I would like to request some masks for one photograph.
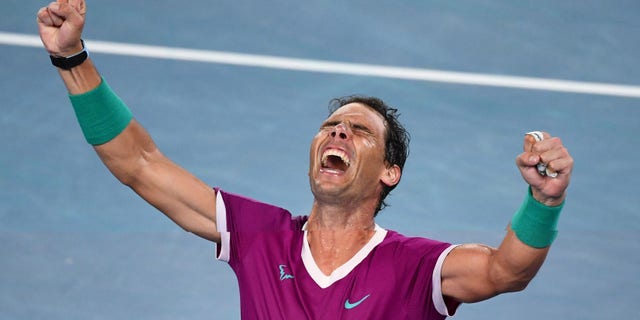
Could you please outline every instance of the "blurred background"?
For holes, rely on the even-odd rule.
[[[640,99],[636,97],[430,81],[156,58],[92,50],[92,43],[133,44],[359,64],[437,70],[494,76],[512,76],[624,85],[640,90],[639,1],[327,1],[153,1],[89,1],[84,38],[89,52],[104,77],[129,106],[166,155],[210,185],[281,206],[300,216],[309,212],[312,200],[307,178],[309,144],[327,113],[330,98],[351,94],[374,95],[399,108],[412,137],[411,152],[401,183],[388,199],[390,206],[377,217],[378,225],[412,236],[423,236],[453,243],[479,242],[497,246],[512,215],[527,190],[514,164],[525,132],[539,129],[561,137],[575,159],[575,167],[558,237],[543,268],[524,292],[503,295],[482,303],[461,306],[454,319],[640,319],[636,301],[640,296],[640,281],[636,275],[640,257],[640,201],[637,196],[640,166],[637,138],[640,134]],[[43,48],[32,44],[37,37],[36,12],[48,2],[4,0],[0,32],[29,40],[31,44],[0,43],[0,199],[0,319],[238,319],[240,314],[236,279],[228,265],[215,260],[215,246],[181,230],[112,177],[82,137],[62,83]]]

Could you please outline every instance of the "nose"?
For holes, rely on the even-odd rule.
[[[350,135],[348,127],[343,123],[340,123],[335,126],[334,126],[332,131],[331,132],[331,136],[335,138],[336,137],[340,138],[345,140],[349,138]]]

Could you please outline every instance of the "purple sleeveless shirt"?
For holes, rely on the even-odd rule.
[[[424,238],[407,237],[393,231],[385,230],[376,225],[376,232],[372,239],[350,260],[328,276],[322,273],[311,256],[304,227],[308,217],[293,217],[287,210],[236,195],[217,190],[217,226],[223,237],[218,250],[218,260],[227,261],[236,274],[239,284],[242,319],[443,319],[454,311],[457,303],[448,310],[440,290],[440,272],[445,256],[456,246]]]

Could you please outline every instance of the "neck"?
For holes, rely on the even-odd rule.
[[[352,208],[346,209],[343,207],[322,206],[316,202],[307,223],[307,239],[313,256],[316,263],[322,272],[328,275],[352,258],[375,234],[375,223],[372,210],[365,211],[358,208]]]
[[[318,230],[337,231],[372,230],[375,224],[373,216],[373,211],[364,209],[361,207],[351,207],[324,205],[315,202],[312,208],[307,227],[307,230]]]
[[[332,197],[325,199],[314,194],[315,198],[312,207],[309,219],[308,227],[337,231],[342,230],[362,230],[373,229],[375,224],[374,217],[378,199],[377,197],[372,197],[356,199],[338,199],[338,197]]]

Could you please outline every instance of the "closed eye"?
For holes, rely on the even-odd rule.
[[[357,124],[352,124],[352,130],[356,131],[360,131],[365,133],[368,134],[372,134],[372,131],[367,127],[363,125]]]
[[[350,127],[351,130],[361,132],[368,134],[372,134],[372,131],[366,126],[358,123],[348,122],[347,122]],[[333,128],[341,123],[341,121],[327,121],[321,125],[321,129]]]
[[[341,123],[338,121],[327,121],[321,125],[321,129],[331,128],[336,126]]]

